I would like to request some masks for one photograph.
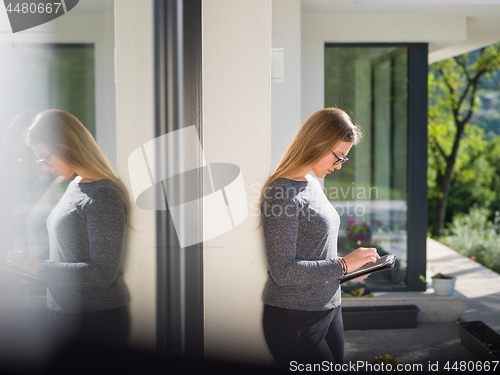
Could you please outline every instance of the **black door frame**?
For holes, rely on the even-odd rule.
[[[154,60],[155,82],[155,138],[195,124],[201,142],[202,138],[201,77],[201,0],[154,0]],[[185,248],[181,248],[170,213],[166,211],[157,211],[156,219],[157,245],[157,297],[156,320],[157,350],[171,355],[203,358],[204,352],[203,264],[203,244],[199,243]],[[181,179],[177,179],[175,184],[163,183],[163,194],[157,198],[164,200],[167,193],[175,195],[176,201],[182,201],[183,187]],[[169,163],[180,162],[172,150],[166,150],[166,157]],[[197,189],[200,199],[202,196],[202,170],[199,169],[199,184]],[[201,206],[198,223],[194,223],[201,234],[202,228]],[[201,167],[201,150],[193,150],[197,155]],[[157,164],[166,164],[166,160],[157,160]]]

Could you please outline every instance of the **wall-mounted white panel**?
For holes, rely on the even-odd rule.
[[[284,83],[284,48],[272,48],[271,53],[271,83]]]

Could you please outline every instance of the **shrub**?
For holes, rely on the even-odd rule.
[[[495,212],[494,221],[487,221],[490,214],[489,210],[485,208],[479,208],[474,206],[468,214],[456,214],[448,228],[448,234],[444,239],[445,244],[463,255],[468,257],[498,272],[500,261],[500,212]]]

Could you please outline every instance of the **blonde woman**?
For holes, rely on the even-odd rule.
[[[125,188],[113,172],[111,167],[89,132],[75,116],[61,110],[46,110],[37,115],[28,131],[27,139],[44,171],[48,171],[64,180],[70,179],[76,174],[62,197],[47,219],[47,227],[49,236],[50,258],[44,261],[22,252],[10,252],[7,258],[9,264],[44,280],[47,284],[48,324],[51,332],[75,336],[79,338],[117,344],[126,342],[129,330],[129,316],[128,309],[129,295],[119,268],[125,224],[127,220],[127,196]]]
[[[263,190],[261,212],[268,265],[268,277],[263,294],[264,304],[263,326],[267,344],[277,364],[288,369],[299,363],[308,364],[328,361],[334,364],[343,363],[344,342],[339,281],[342,275],[380,258],[375,248],[359,248],[342,258],[337,258],[337,245],[340,217],[325,195],[318,181],[308,175],[312,171],[318,179],[341,168],[351,147],[359,142],[362,135],[360,128],[354,124],[346,113],[336,108],[326,108],[312,114],[300,128],[281,160],[275,172],[268,180]]]

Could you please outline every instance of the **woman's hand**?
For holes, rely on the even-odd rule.
[[[354,279],[357,280],[361,281],[369,277],[371,274],[367,274],[362,276],[361,276],[357,278]]]
[[[359,248],[342,258],[345,260],[347,267],[347,272],[351,272],[356,270],[361,267],[371,262],[376,262],[377,259],[381,259],[377,252],[376,248]]]
[[[38,272],[38,268],[42,260],[26,252],[22,251],[9,251],[5,262],[14,268],[18,268],[26,273],[36,276]]]

